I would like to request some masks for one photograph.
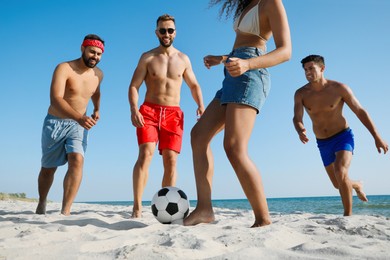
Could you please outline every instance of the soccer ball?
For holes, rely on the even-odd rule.
[[[168,186],[161,189],[154,195],[152,199],[151,206],[152,212],[158,221],[164,224],[179,223],[188,215],[189,211],[189,202],[185,193],[180,189],[176,187]]]

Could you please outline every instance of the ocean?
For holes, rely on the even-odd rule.
[[[326,214],[332,214],[343,215],[343,208],[340,196],[329,196],[327,197],[307,197],[285,198],[271,198],[267,199],[269,209],[271,214],[284,214],[303,213]],[[390,195],[368,195],[367,197],[369,201],[365,202],[360,201],[355,195],[353,198],[353,214],[360,215],[379,215],[387,217],[390,217]],[[246,210],[252,210],[247,199],[222,199],[220,200],[212,200],[213,207]],[[133,201],[100,201],[98,202],[83,202],[83,203],[111,205],[133,206]],[[196,200],[190,200],[190,207],[196,207]],[[150,206],[151,202],[149,201],[144,201],[142,206]]]

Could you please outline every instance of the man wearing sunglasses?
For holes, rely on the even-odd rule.
[[[139,148],[139,155],[133,170],[133,187],[134,201],[132,217],[139,218],[142,214],[142,196],[148,177],[148,171],[157,143],[159,152],[163,159],[164,173],[162,181],[162,187],[169,186],[175,186],[177,174],[176,169],[177,157],[181,150],[184,116],[180,106],[180,92],[183,79],[189,87],[193,98],[197,105],[196,114],[199,118],[203,113],[204,107],[201,89],[193,71],[189,57],[172,46],[176,36],[175,21],[174,17],[166,14],[157,18],[156,35],[160,43],[158,47],[143,53],[135,70],[129,88],[129,100],[131,112],[131,120],[136,129]],[[139,89],[145,80],[146,92],[143,104],[138,109]]]

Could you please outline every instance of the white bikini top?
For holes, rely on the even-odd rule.
[[[261,1],[261,0],[253,7],[242,17],[242,12],[241,14],[235,21],[233,27],[235,31],[240,31],[246,33],[252,34],[258,36],[262,38],[260,35],[259,14],[258,10],[258,6]]]

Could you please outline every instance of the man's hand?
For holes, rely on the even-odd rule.
[[[92,128],[95,124],[96,126],[96,120],[91,117],[89,117],[85,115],[83,115],[77,122],[84,128],[88,130]]]
[[[298,132],[299,136],[300,139],[303,144],[306,144],[309,140],[306,135],[306,129],[302,129],[302,130]]]
[[[144,119],[142,115],[139,111],[140,110],[136,110],[131,112],[131,119],[133,126],[138,127],[143,127],[145,123],[144,120]]]
[[[377,138],[376,140],[375,138],[375,144],[379,153],[381,153],[381,148],[384,152],[385,155],[388,152],[389,148],[388,144],[383,140],[381,138]]]

